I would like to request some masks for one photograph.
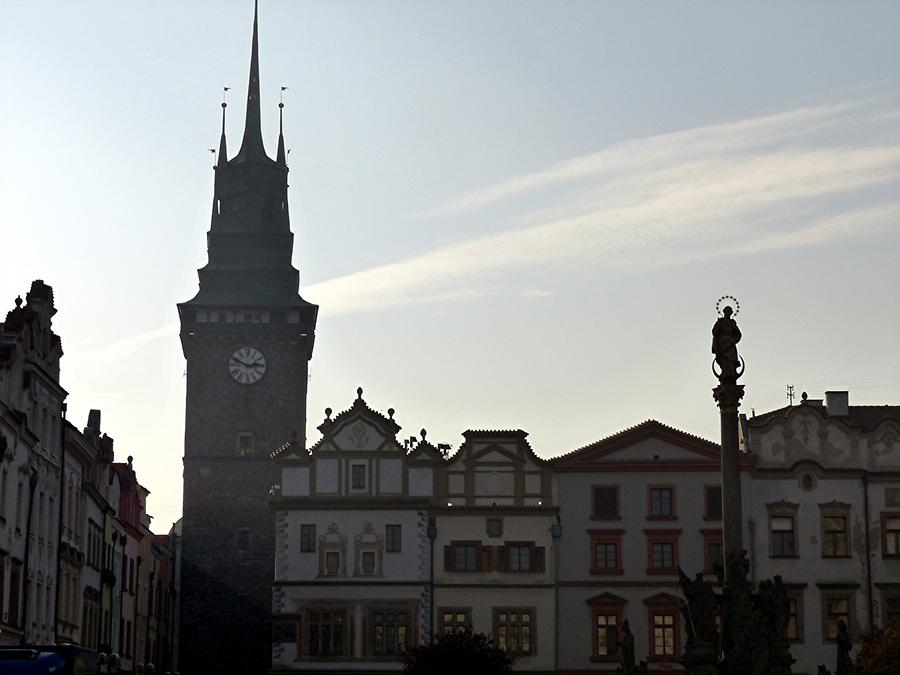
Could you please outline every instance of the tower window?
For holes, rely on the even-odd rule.
[[[251,433],[239,433],[237,439],[237,449],[239,457],[247,457],[251,455],[253,450],[253,437]]]
[[[237,531],[237,549],[240,554],[246,554],[250,552],[250,528],[242,528]]]

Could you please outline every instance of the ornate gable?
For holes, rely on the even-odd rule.
[[[325,451],[371,452],[384,450],[403,451],[395,437],[401,428],[393,419],[394,411],[391,407],[386,416],[374,410],[367,405],[362,397],[363,388],[357,388],[357,397],[351,407],[332,418],[332,408],[326,408],[326,419],[317,427],[323,437],[311,447],[310,452]]]

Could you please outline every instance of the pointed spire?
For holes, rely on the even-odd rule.
[[[220,141],[217,157],[217,165],[221,166],[227,163],[227,153],[225,127],[225,119],[227,104],[224,100],[221,105],[222,109],[222,125]],[[225,91],[229,90],[226,86]]]
[[[281,166],[286,166],[286,157],[283,133],[283,111],[284,107],[283,98],[283,92],[289,88],[282,85],[281,90],[281,97],[278,105],[279,109],[279,134],[277,156],[277,163]]]
[[[239,158],[254,159],[262,159],[267,157],[264,147],[261,130],[258,45],[258,0],[254,1],[254,14],[251,59],[248,89],[247,105],[245,125],[241,148],[238,154]]]

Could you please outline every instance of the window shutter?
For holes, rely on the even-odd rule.
[[[447,571],[452,571],[454,567],[453,561],[454,563],[453,547],[449,545],[444,546],[444,569]]]
[[[536,572],[545,572],[545,547],[537,547],[532,549],[532,569]]]
[[[479,547],[479,564],[478,571],[489,571],[491,568],[491,547]]]
[[[497,560],[496,569],[499,571],[508,571],[508,564],[507,551],[505,546],[496,546],[497,553],[496,560]]]

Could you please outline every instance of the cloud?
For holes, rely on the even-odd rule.
[[[148,344],[164,337],[168,338],[179,333],[179,325],[176,321],[163,326],[135,335],[118,340],[105,347],[99,348],[84,352],[79,355],[79,363],[93,365],[109,365],[126,359],[139,351]]]
[[[554,294],[551,291],[538,289],[530,289],[522,292],[521,295],[523,298],[530,299],[542,299],[550,297]]]
[[[445,303],[484,295],[505,274],[529,265],[565,265],[581,260],[615,270],[632,271],[815,245],[886,230],[900,221],[900,205],[883,197],[900,183],[900,119],[896,102],[870,98],[842,104],[812,107],[628,141],[472,192],[416,216],[464,218],[475,213],[483,220],[486,210],[506,200],[509,209],[527,201],[530,210],[517,213],[505,230],[441,246],[418,255],[310,286],[304,292],[330,315],[422,303]]]

